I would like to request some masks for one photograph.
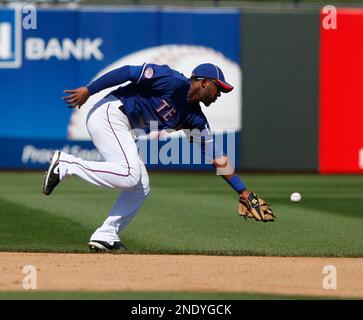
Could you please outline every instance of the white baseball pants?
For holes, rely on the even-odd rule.
[[[130,125],[126,115],[121,112],[119,108],[122,104],[120,100],[111,95],[100,100],[90,111],[87,118],[87,128],[93,142],[105,161],[104,162],[86,161],[68,154],[62,152],[60,156],[59,164],[60,181],[70,176],[75,175],[97,186],[123,190],[115,203],[103,225],[93,233],[90,240],[98,240],[110,242],[119,241],[118,233],[125,228],[135,215],[145,200],[149,192],[149,179],[145,166],[139,157],[138,151],[130,130]]]

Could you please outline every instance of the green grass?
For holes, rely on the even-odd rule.
[[[237,196],[223,180],[213,174],[171,173],[150,173],[152,192],[136,217],[121,235],[122,239],[129,248],[131,253],[166,253],[234,255],[319,256],[340,256],[363,257],[363,176],[275,175],[243,175],[243,179],[249,187],[267,200],[277,212],[278,218],[275,223],[260,223],[241,219],[236,212]],[[71,178],[61,183],[50,197],[41,194],[43,172],[24,173],[2,172],[0,176],[0,251],[25,251],[88,252],[87,242],[91,233],[102,223],[118,194],[117,191],[102,189],[88,184],[77,178]],[[303,195],[302,203],[290,203],[289,196],[295,190]]]
[[[303,296],[292,296],[282,295],[250,293],[228,293],[188,292],[83,292],[79,291],[75,292],[54,292],[30,291],[28,292],[0,292],[0,300],[83,300],[105,300],[103,299],[110,300],[282,300],[329,299],[325,297],[324,298]],[[331,299],[337,299],[335,296]]]

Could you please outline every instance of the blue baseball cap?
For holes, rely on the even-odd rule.
[[[233,86],[232,86],[225,81],[224,75],[221,69],[217,66],[213,64],[209,63],[205,63],[197,66],[192,72],[192,76],[199,78],[205,78],[214,80],[217,84],[220,91],[226,93],[227,93],[233,90]]]

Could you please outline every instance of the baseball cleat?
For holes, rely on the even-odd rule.
[[[96,240],[93,240],[88,243],[91,253],[119,253],[123,252],[127,250],[126,246],[121,243],[121,241],[117,241],[112,243],[112,244],[108,242]]]
[[[55,151],[51,159],[51,162],[49,167],[45,174],[43,185],[43,193],[46,195],[50,195],[55,187],[59,184],[60,180],[59,175],[59,163],[60,151]]]

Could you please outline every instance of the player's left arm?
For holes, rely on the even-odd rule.
[[[236,173],[232,164],[231,160],[226,155],[222,155],[222,156],[212,160],[213,165],[220,174],[219,174],[231,187],[234,190],[239,194],[241,199],[247,199],[249,192],[247,188],[243,182]]]
[[[235,170],[232,162],[229,158],[223,151],[221,147],[217,145],[204,114],[200,113],[194,115],[190,120],[194,125],[195,129],[189,132],[184,130],[187,134],[187,136],[191,136],[193,142],[198,144],[207,161],[213,164],[216,169],[217,174],[221,176],[230,186],[234,190],[238,193],[241,199],[247,199],[249,192],[245,185],[235,172]]]
[[[223,152],[223,148],[219,147],[215,140],[213,135],[210,130],[208,122],[205,117],[201,112],[196,112],[189,120],[189,124],[193,124],[195,128],[200,130],[192,130],[190,134],[193,141],[199,144],[205,156],[205,159],[210,161],[216,169],[217,175],[220,175],[229,185],[229,186],[239,194],[238,212],[241,217],[247,218],[251,218],[257,221],[274,221],[276,217],[268,203],[254,193],[249,191],[243,182],[236,173],[233,163],[229,157]]]

